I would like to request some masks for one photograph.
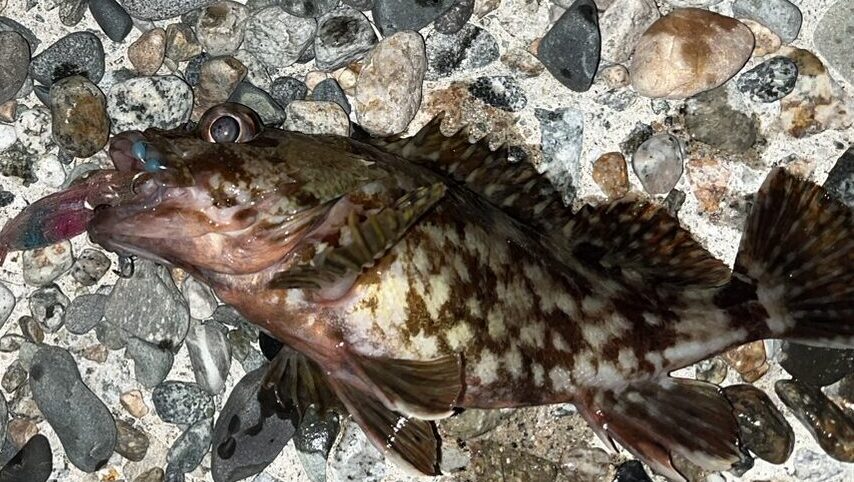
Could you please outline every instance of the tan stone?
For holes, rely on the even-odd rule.
[[[196,106],[193,112],[193,118],[199,118],[208,108],[226,101],[241,81],[246,77],[248,70],[238,59],[228,56],[210,58],[203,63],[200,70],[199,83],[195,89]]]
[[[38,427],[31,421],[22,417],[15,417],[8,423],[7,434],[14,445],[18,447],[22,447],[34,436],[39,433]]]
[[[599,76],[609,88],[614,89],[621,88],[627,86],[630,82],[629,71],[622,65],[616,64],[605,68],[600,71]]]
[[[120,398],[121,405],[133,416],[137,418],[143,418],[149,411],[142,394],[139,390],[134,389],[126,392],[121,395]]]
[[[618,152],[611,152],[602,155],[594,162],[592,174],[594,180],[603,192],[611,199],[617,199],[623,197],[628,191],[629,185],[626,160],[622,154]]]
[[[644,96],[677,99],[686,98],[722,85],[743,67],[753,51],[754,39],[749,28],[735,19],[700,9],[689,8],[676,10],[652,24],[638,42],[630,68],[632,83],[637,92]]]
[[[519,48],[513,48],[501,56],[501,62],[515,72],[526,77],[536,77],[543,73],[545,68],[541,62],[533,54],[526,50]]]
[[[752,383],[762,377],[768,371],[769,366],[766,360],[766,352],[764,342],[760,340],[742,345],[725,352],[722,356],[726,362],[739,373],[745,382]]]
[[[133,66],[141,75],[146,76],[153,75],[158,71],[164,60],[166,45],[166,31],[161,28],[155,28],[144,33],[134,42],[128,47],[127,56]]]
[[[17,108],[18,104],[16,100],[12,99],[0,105],[0,121],[8,123],[14,122]]]
[[[694,195],[700,203],[701,210],[711,214],[720,211],[721,202],[727,194],[731,172],[727,165],[714,158],[696,158],[689,160],[686,164],[686,171],[693,188]]]
[[[754,36],[755,42],[754,49],[752,55],[755,57],[765,56],[778,51],[782,44],[780,37],[776,35],[773,31],[761,24],[752,20],[746,19],[738,19],[750,29]]]

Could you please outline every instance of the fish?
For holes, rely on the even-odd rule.
[[[208,110],[195,126],[123,132],[111,138],[109,149],[115,168],[98,171],[26,207],[0,231],[0,254],[41,247],[84,233],[105,249],[180,268],[212,288],[218,297],[289,349],[271,363],[265,383],[284,404],[342,406],[387,458],[416,473],[438,475],[441,452],[435,422],[469,408],[486,409],[572,403],[607,445],[618,444],[670,480],[686,480],[673,461],[678,458],[708,471],[726,470],[742,458],[738,426],[731,406],[715,384],[671,376],[672,372],[745,343],[770,338],[841,347],[854,347],[854,236],[851,209],[830,196],[822,187],[777,168],[768,174],[749,213],[733,268],[713,256],[655,201],[629,197],[572,211],[550,180],[527,161],[509,161],[507,147],[491,150],[487,140],[471,141],[465,128],[450,137],[441,133],[441,114],[411,137],[373,138],[356,127],[353,137],[305,134],[264,127],[254,111],[230,102]]]

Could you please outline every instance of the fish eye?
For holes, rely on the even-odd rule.
[[[199,123],[199,133],[202,139],[212,143],[237,143],[248,142],[257,136],[263,128],[260,118],[254,111],[243,105],[234,103],[225,103],[208,109],[202,117]]]

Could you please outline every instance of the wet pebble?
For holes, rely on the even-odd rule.
[[[485,434],[496,428],[506,417],[506,413],[500,410],[490,409],[479,409],[474,408],[467,409],[456,415],[442,420],[441,425],[444,431],[450,436],[464,440],[468,440]]]
[[[93,17],[103,32],[114,42],[121,42],[130,32],[133,26],[132,19],[125,9],[115,0],[88,0],[89,9]]]
[[[561,471],[566,477],[562,478],[559,476],[557,480],[563,481],[582,482],[598,482],[610,479],[609,474],[611,471],[611,458],[608,453],[599,448],[595,448],[584,445],[578,445],[564,452],[560,457]]]
[[[625,0],[620,3],[619,8],[607,8],[599,21],[602,40],[602,58],[617,63],[626,62],[630,57],[634,48],[641,36],[654,21],[661,17],[654,0]]]
[[[775,57],[758,65],[740,76],[737,82],[737,86],[740,91],[750,96],[751,100],[758,102],[768,103],[776,101],[787,95],[794,89],[798,74],[797,65],[787,57]]]
[[[138,462],[143,460],[147,453],[149,445],[149,439],[146,433],[141,430],[136,428],[131,424],[121,419],[116,419],[116,425],[117,441],[115,451],[122,456],[131,461]]]
[[[181,23],[174,23],[167,26],[166,33],[165,57],[173,60],[177,62],[187,61],[196,56],[202,53],[202,46],[198,41],[194,31],[188,26]]]
[[[285,108],[294,100],[304,100],[308,92],[308,88],[304,82],[293,77],[287,76],[275,78],[270,89],[270,94],[279,105]]]
[[[73,261],[72,248],[70,242],[66,241],[42,248],[25,251],[22,256],[23,278],[27,284],[35,286],[43,286],[51,283],[71,268]]]
[[[0,480],[12,482],[47,482],[53,471],[53,456],[48,439],[44,435],[34,434],[0,471]]]
[[[140,76],[150,76],[156,74],[163,63],[165,57],[166,41],[166,31],[161,28],[155,28],[145,32],[135,41],[128,47],[127,54],[129,60]]]
[[[544,157],[541,165],[543,169],[547,171],[552,182],[563,194],[565,203],[571,202],[575,195],[575,183],[579,176],[579,159],[581,154],[584,122],[584,113],[570,108],[560,108],[553,111],[542,109],[535,109],[535,116],[539,122],[541,134],[541,144]]]
[[[76,75],[59,80],[50,87],[50,105],[52,117],[52,136],[65,152],[73,156],[85,158],[93,155],[105,146],[109,135],[109,120],[106,113],[106,99],[100,89],[85,77]]]
[[[305,101],[297,100],[290,103],[286,109],[286,119],[282,127],[283,129],[311,134],[332,134],[344,136],[349,136],[350,122],[346,113],[337,103],[322,101]]]
[[[106,306],[105,316],[112,324],[143,340],[164,348],[177,347],[183,340],[189,327],[189,312],[183,298],[166,269],[147,261],[138,261],[132,278],[117,280]]]
[[[757,127],[751,117],[731,107],[728,103],[726,89],[719,88],[698,95],[688,100],[686,104],[685,126],[693,139],[723,150],[736,153],[744,152],[751,148],[756,142],[757,136]]]
[[[290,417],[273,415],[269,411],[271,407],[267,406],[262,407],[258,393],[267,368],[260,368],[246,374],[234,387],[216,421],[212,438],[211,461],[211,469],[216,480],[236,481],[259,473],[276,458],[295,432],[294,424]]]
[[[147,342],[135,337],[129,337],[127,340],[125,356],[134,361],[134,372],[136,380],[144,387],[151,388],[156,386],[165,380],[174,363],[174,356],[172,352],[168,350]]]
[[[377,37],[370,23],[364,14],[349,6],[342,6],[327,13],[318,19],[317,30],[314,42],[315,64],[318,69],[325,71],[333,71],[362,58],[377,42]]]
[[[98,324],[104,315],[105,305],[108,298],[106,295],[96,293],[80,295],[73,299],[64,314],[64,322],[67,330],[72,333],[77,334],[83,334],[88,332]]]
[[[138,19],[147,20],[161,20],[176,17],[213,3],[217,0],[182,0],[178,1],[172,0],[121,0],[122,4],[131,16]]]
[[[685,98],[720,86],[740,70],[750,57],[753,49],[753,35],[745,25],[732,18],[699,9],[680,9],[672,12],[656,21],[643,35],[637,44],[630,68],[632,84],[639,94],[650,97]],[[677,69],[673,66],[686,66]]]
[[[311,18],[298,17],[288,13],[279,6],[272,6],[254,12],[246,22],[246,28],[243,48],[255,55],[258,59],[271,67],[286,67],[296,62],[314,40],[316,21]]]
[[[474,82],[469,85],[469,91],[473,96],[494,107],[510,112],[517,112],[523,109],[527,104],[527,97],[521,86],[517,83],[513,77],[507,76],[496,76],[492,77],[479,77]]]
[[[348,115],[351,111],[351,107],[343,90],[336,80],[330,78],[322,81],[315,86],[309,97],[311,100],[318,101],[325,101],[337,103]]]
[[[99,250],[90,248],[86,248],[77,258],[74,262],[71,268],[71,276],[79,283],[84,286],[91,286],[97,283],[108,271],[111,264],[110,260],[104,253]]]
[[[374,0],[372,11],[372,16],[377,27],[383,35],[388,36],[394,33],[407,30],[412,31],[417,31],[426,26],[438,18],[454,4],[456,0],[434,0],[427,2],[413,2],[409,0]]]
[[[640,145],[632,157],[632,168],[646,191],[651,194],[666,194],[676,185],[683,173],[683,151],[680,140],[669,134],[659,134],[649,138]]]
[[[854,349],[837,349],[812,346],[786,341],[782,345],[778,360],[781,366],[794,378],[808,382],[813,385],[821,387],[831,385],[850,373],[854,373]]]
[[[102,43],[97,36],[89,32],[73,32],[58,40],[32,59],[29,71],[32,78],[44,85],[49,86],[57,80],[74,75],[81,75],[86,77],[96,85],[104,75],[104,52]]]
[[[0,71],[0,104],[14,98],[23,85],[27,77],[30,60],[30,47],[25,38],[17,32],[4,32],[0,31],[0,63],[3,67]]]
[[[854,107],[837,83],[833,80],[821,60],[812,53],[806,50],[786,47],[780,50],[780,54],[789,58],[796,63],[798,70],[798,79],[792,92],[781,100],[780,120],[785,131],[796,139],[822,132],[828,129],[844,129],[850,127],[852,114]]]
[[[780,399],[792,412],[795,416],[812,434],[814,438],[825,452],[832,457],[843,462],[854,462],[854,421],[840,408],[824,395],[820,389],[792,380],[778,380],[775,384],[775,390]]]
[[[599,64],[601,40],[596,6],[592,0],[576,0],[563,14],[546,34],[540,43],[537,52],[537,56],[556,79],[570,89],[579,92],[587,91],[591,86]]]
[[[832,195],[850,207],[854,207],[854,146],[848,148],[836,162],[830,171],[824,184],[825,189]]]
[[[434,22],[434,27],[436,31],[446,34],[452,34],[458,32],[472,16],[475,5],[475,0],[456,0],[454,4],[437,18]]]
[[[0,328],[4,325],[6,321],[9,317],[16,304],[16,300],[15,296],[7,286],[0,281]]]
[[[176,381],[166,381],[154,388],[151,397],[157,415],[165,422],[176,424],[189,425],[214,415],[214,402],[211,396],[197,384],[188,382]]]
[[[193,94],[189,86],[177,76],[166,76],[144,77],[133,78],[113,85],[107,96],[108,111],[112,124],[113,133],[128,130],[144,130],[151,127],[162,129],[170,129],[178,127],[189,119],[192,108]]]
[[[39,344],[44,341],[44,332],[42,328],[36,320],[36,319],[31,316],[23,316],[19,318],[18,323],[21,329],[22,334],[30,341],[34,343]]]
[[[245,21],[248,15],[246,6],[233,1],[227,0],[218,2],[203,8],[197,21],[195,33],[200,44],[208,54],[213,56],[232,55],[238,50],[244,38]]]
[[[652,482],[652,480],[646,472],[640,462],[636,460],[630,460],[621,464],[617,467],[614,482]]]
[[[792,453],[794,445],[794,434],[791,427],[767,395],[762,391],[751,385],[734,385],[724,388],[723,393],[733,407],[739,426],[739,438],[745,447],[762,459],[775,464],[784,463]]]
[[[226,56],[224,57],[212,57],[204,60],[200,66],[198,77],[198,84],[195,89],[196,114],[200,115],[208,109],[227,100],[233,93],[246,76],[248,72],[247,68],[239,61],[233,57]]]
[[[225,327],[213,320],[203,324],[194,320],[187,336],[186,342],[196,381],[201,387],[213,394],[218,394],[223,391],[231,362],[231,347],[227,339],[227,333]]]
[[[699,380],[708,382],[717,385],[722,383],[725,379],[728,371],[726,362],[719,357],[714,357],[698,362],[695,367],[695,378]]]
[[[751,19],[769,28],[777,34],[785,44],[791,43],[797,38],[802,22],[802,13],[794,4],[787,0],[736,0],[732,7],[734,17]]]
[[[174,467],[184,473],[192,472],[201,463],[202,459],[209,449],[211,445],[212,431],[212,426],[213,422],[212,418],[204,418],[194,423],[183,433],[178,437],[168,452],[167,459],[169,465]]]
[[[87,472],[95,471],[107,462],[116,444],[116,429],[114,420],[109,410],[89,389],[82,381],[76,364],[72,356],[62,348],[50,346],[43,346],[35,353],[30,370],[30,385],[38,407],[61,441],[66,455],[75,466]]]
[[[294,437],[294,443],[299,459],[312,481],[324,481],[326,477],[326,470],[328,455],[338,436],[340,429],[339,415],[332,411],[320,414],[311,406],[303,415],[298,429]]]
[[[195,319],[206,319],[211,317],[218,305],[218,303],[211,289],[191,276],[186,278],[181,287],[182,293],[188,305],[190,316]]]
[[[427,80],[435,80],[443,78],[456,72],[467,72],[487,66],[499,58],[499,50],[497,42],[493,36],[485,30],[472,24],[467,24],[458,31],[452,34],[445,34],[438,32],[432,32],[427,36],[425,41],[428,67],[426,75]],[[543,66],[535,59],[526,61],[532,62],[542,70]],[[529,53],[522,51],[532,57]]]
[[[854,49],[850,48],[850,40],[854,31],[854,4],[849,0],[837,0],[826,12],[816,27],[813,40],[817,50],[849,83],[854,84]]]
[[[145,402],[144,397],[141,391],[134,389],[121,394],[120,399],[121,404],[127,412],[136,418],[141,418],[148,414],[149,409]]]
[[[623,155],[617,152],[612,152],[601,155],[594,163],[592,173],[593,179],[604,193],[611,199],[617,199],[626,195],[629,189],[629,184],[626,161]]]
[[[0,383],[3,389],[10,393],[13,393],[26,383],[28,378],[28,373],[17,359],[12,362],[8,365]],[[3,422],[5,425],[5,417],[3,417]]]
[[[630,82],[629,71],[622,65],[616,64],[606,67],[600,71],[599,75],[610,89],[618,89],[627,86]]]
[[[58,286],[51,284],[37,289],[30,294],[29,303],[30,310],[34,318],[44,329],[47,333],[54,333],[62,326],[64,313],[70,301],[66,295],[62,292]]]
[[[422,86],[426,70],[426,59],[424,42],[419,33],[404,31],[384,38],[367,57],[359,74],[356,87],[355,106],[357,121],[366,131],[376,136],[387,136],[399,134],[405,130],[417,112],[421,102]]]
[[[749,383],[754,382],[763,376],[768,370],[769,366],[766,360],[766,352],[764,342],[760,340],[754,342],[748,343],[732,349],[722,354],[722,358],[734,369],[738,372],[743,380]]]

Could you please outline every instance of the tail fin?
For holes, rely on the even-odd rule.
[[[756,288],[757,298],[767,312],[767,337],[796,339],[805,343],[844,347],[854,346],[854,230],[852,226],[852,209],[833,198],[821,187],[787,173],[780,167],[770,173],[760,190],[745,227],[734,269],[736,277],[747,277]]]

